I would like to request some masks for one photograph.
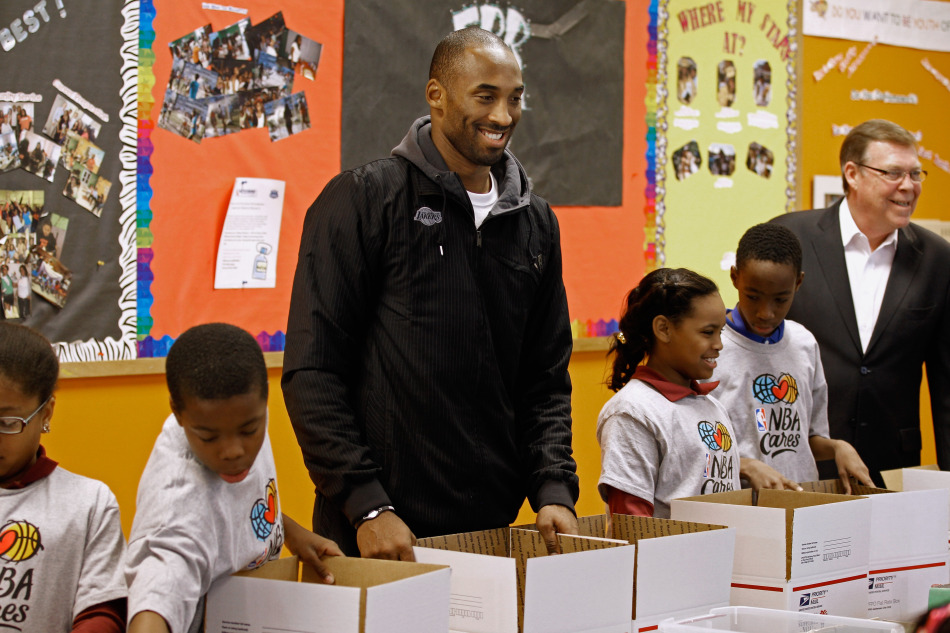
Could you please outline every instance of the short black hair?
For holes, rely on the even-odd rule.
[[[511,50],[504,40],[493,33],[475,26],[471,26],[451,32],[440,41],[435,50],[430,65],[429,78],[437,80],[444,86],[451,82],[458,72],[463,54],[470,48],[481,47],[494,47],[499,46]]]
[[[795,270],[796,275],[802,272],[802,249],[799,239],[791,230],[784,226],[772,223],[762,223],[751,227],[744,233],[738,244],[735,264],[739,271],[747,261],[765,261],[780,264],[790,264]]]
[[[0,320],[0,375],[19,386],[22,392],[28,396],[37,396],[40,402],[45,402],[54,392],[59,374],[59,360],[50,342],[41,334],[31,327]]]
[[[249,393],[257,387],[263,400],[268,397],[268,384],[266,364],[259,344],[248,332],[236,326],[225,323],[210,323],[192,327],[179,336],[170,348],[166,361],[166,379],[173,406],[178,412],[185,409],[184,398],[192,397],[204,400],[219,400]]]

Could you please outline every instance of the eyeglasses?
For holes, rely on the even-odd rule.
[[[886,170],[859,163],[854,163],[859,166],[867,168],[879,173],[883,176],[885,180],[892,182],[899,182],[903,180],[905,176],[909,176],[913,182],[923,182],[927,176],[927,172],[923,170],[918,169],[907,171],[896,169]]]
[[[53,396],[51,395],[32,413],[26,418],[12,416],[0,417],[0,434],[19,434],[23,432],[29,422],[49,403]]]

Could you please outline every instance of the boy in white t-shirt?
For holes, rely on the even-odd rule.
[[[742,472],[754,488],[789,487],[776,477],[776,471],[793,482],[813,481],[818,478],[817,460],[834,460],[846,491],[850,492],[850,476],[864,484],[874,486],[867,469],[853,447],[845,441],[830,439],[827,412],[827,389],[817,342],[813,335],[799,323],[784,319],[803,280],[801,247],[796,235],[784,226],[766,223],[750,227],[740,240],[730,276],[739,294],[737,307],[727,311],[726,326],[723,331],[723,347],[712,379],[720,381],[716,396],[729,412],[743,458],[754,458],[753,467]],[[764,463],[772,469],[760,468]]]
[[[193,327],[181,335],[172,346],[165,365],[172,415],[166,420],[139,483],[136,512],[130,537],[126,576],[129,586],[129,632],[136,633],[155,631],[179,633],[202,630],[204,597],[214,580],[244,569],[255,568],[279,556],[282,545],[314,567],[329,584],[334,581],[320,558],[342,553],[334,542],[310,532],[280,512],[273,457],[267,430],[267,373],[262,351],[250,333],[229,324],[215,323]]]

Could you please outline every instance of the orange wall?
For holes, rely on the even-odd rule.
[[[121,509],[123,527],[128,534],[135,508],[135,497],[138,480],[160,428],[169,411],[164,374],[141,376],[65,379],[60,382],[51,431],[44,439],[49,455],[66,469],[106,482],[116,495]],[[610,395],[603,385],[604,352],[582,352],[574,355],[570,369],[574,385],[574,446],[581,482],[581,496],[577,509],[581,515],[600,513],[604,508],[595,490],[600,470],[600,455],[594,432],[597,414]],[[281,395],[278,368],[269,371],[270,385],[270,433],[275,456],[284,511],[302,523],[309,524],[312,510],[313,488],[305,468]],[[533,514],[523,511],[518,522],[533,521]]]

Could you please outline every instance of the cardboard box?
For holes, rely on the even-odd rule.
[[[950,583],[950,571],[945,527],[950,519],[950,490],[938,489],[898,492],[858,485],[851,488],[855,494],[868,496],[871,503],[871,522],[868,579],[868,616],[894,621],[914,621],[928,609],[929,588],[934,584]],[[801,483],[806,490],[843,491],[840,480]]]
[[[416,561],[450,565],[452,569],[450,615],[450,630],[471,633],[599,633],[628,633],[630,629],[630,597],[632,593],[635,548],[626,542],[599,538],[560,536],[561,555],[548,556],[543,540],[536,530],[520,528],[501,528],[493,530],[420,539],[415,549]]]
[[[904,633],[904,627],[897,623],[855,618],[749,607],[735,606],[714,609],[705,615],[678,621],[668,620],[661,623],[659,627],[660,633],[699,633],[710,630],[727,631],[738,633],[816,632],[879,633]]]
[[[735,529],[723,526],[623,515],[613,515],[608,522],[606,515],[579,518],[579,531],[585,535],[607,534],[610,538],[625,541],[636,546],[636,561],[633,593],[632,632],[655,631],[660,621],[669,618],[680,618],[707,612],[711,608],[728,605],[736,536]]]
[[[672,519],[723,525],[737,528],[730,604],[864,618],[867,614],[867,581],[869,557],[871,504],[869,499],[822,493],[763,490],[755,497],[751,490],[741,490],[674,500],[671,505]]]
[[[881,471],[881,475],[887,489],[894,491],[904,491],[903,478],[904,471],[909,470],[921,470],[933,472],[941,472],[936,464],[932,464],[903,469],[896,469]],[[912,485],[917,482],[912,473]]]
[[[264,633],[278,630],[302,633],[444,633],[448,630],[450,569],[444,566],[368,559],[335,557],[326,561],[336,580],[334,585],[324,585],[309,566],[300,564],[295,556],[270,562],[257,569],[238,573],[214,583],[207,596],[205,626],[206,633]]]

